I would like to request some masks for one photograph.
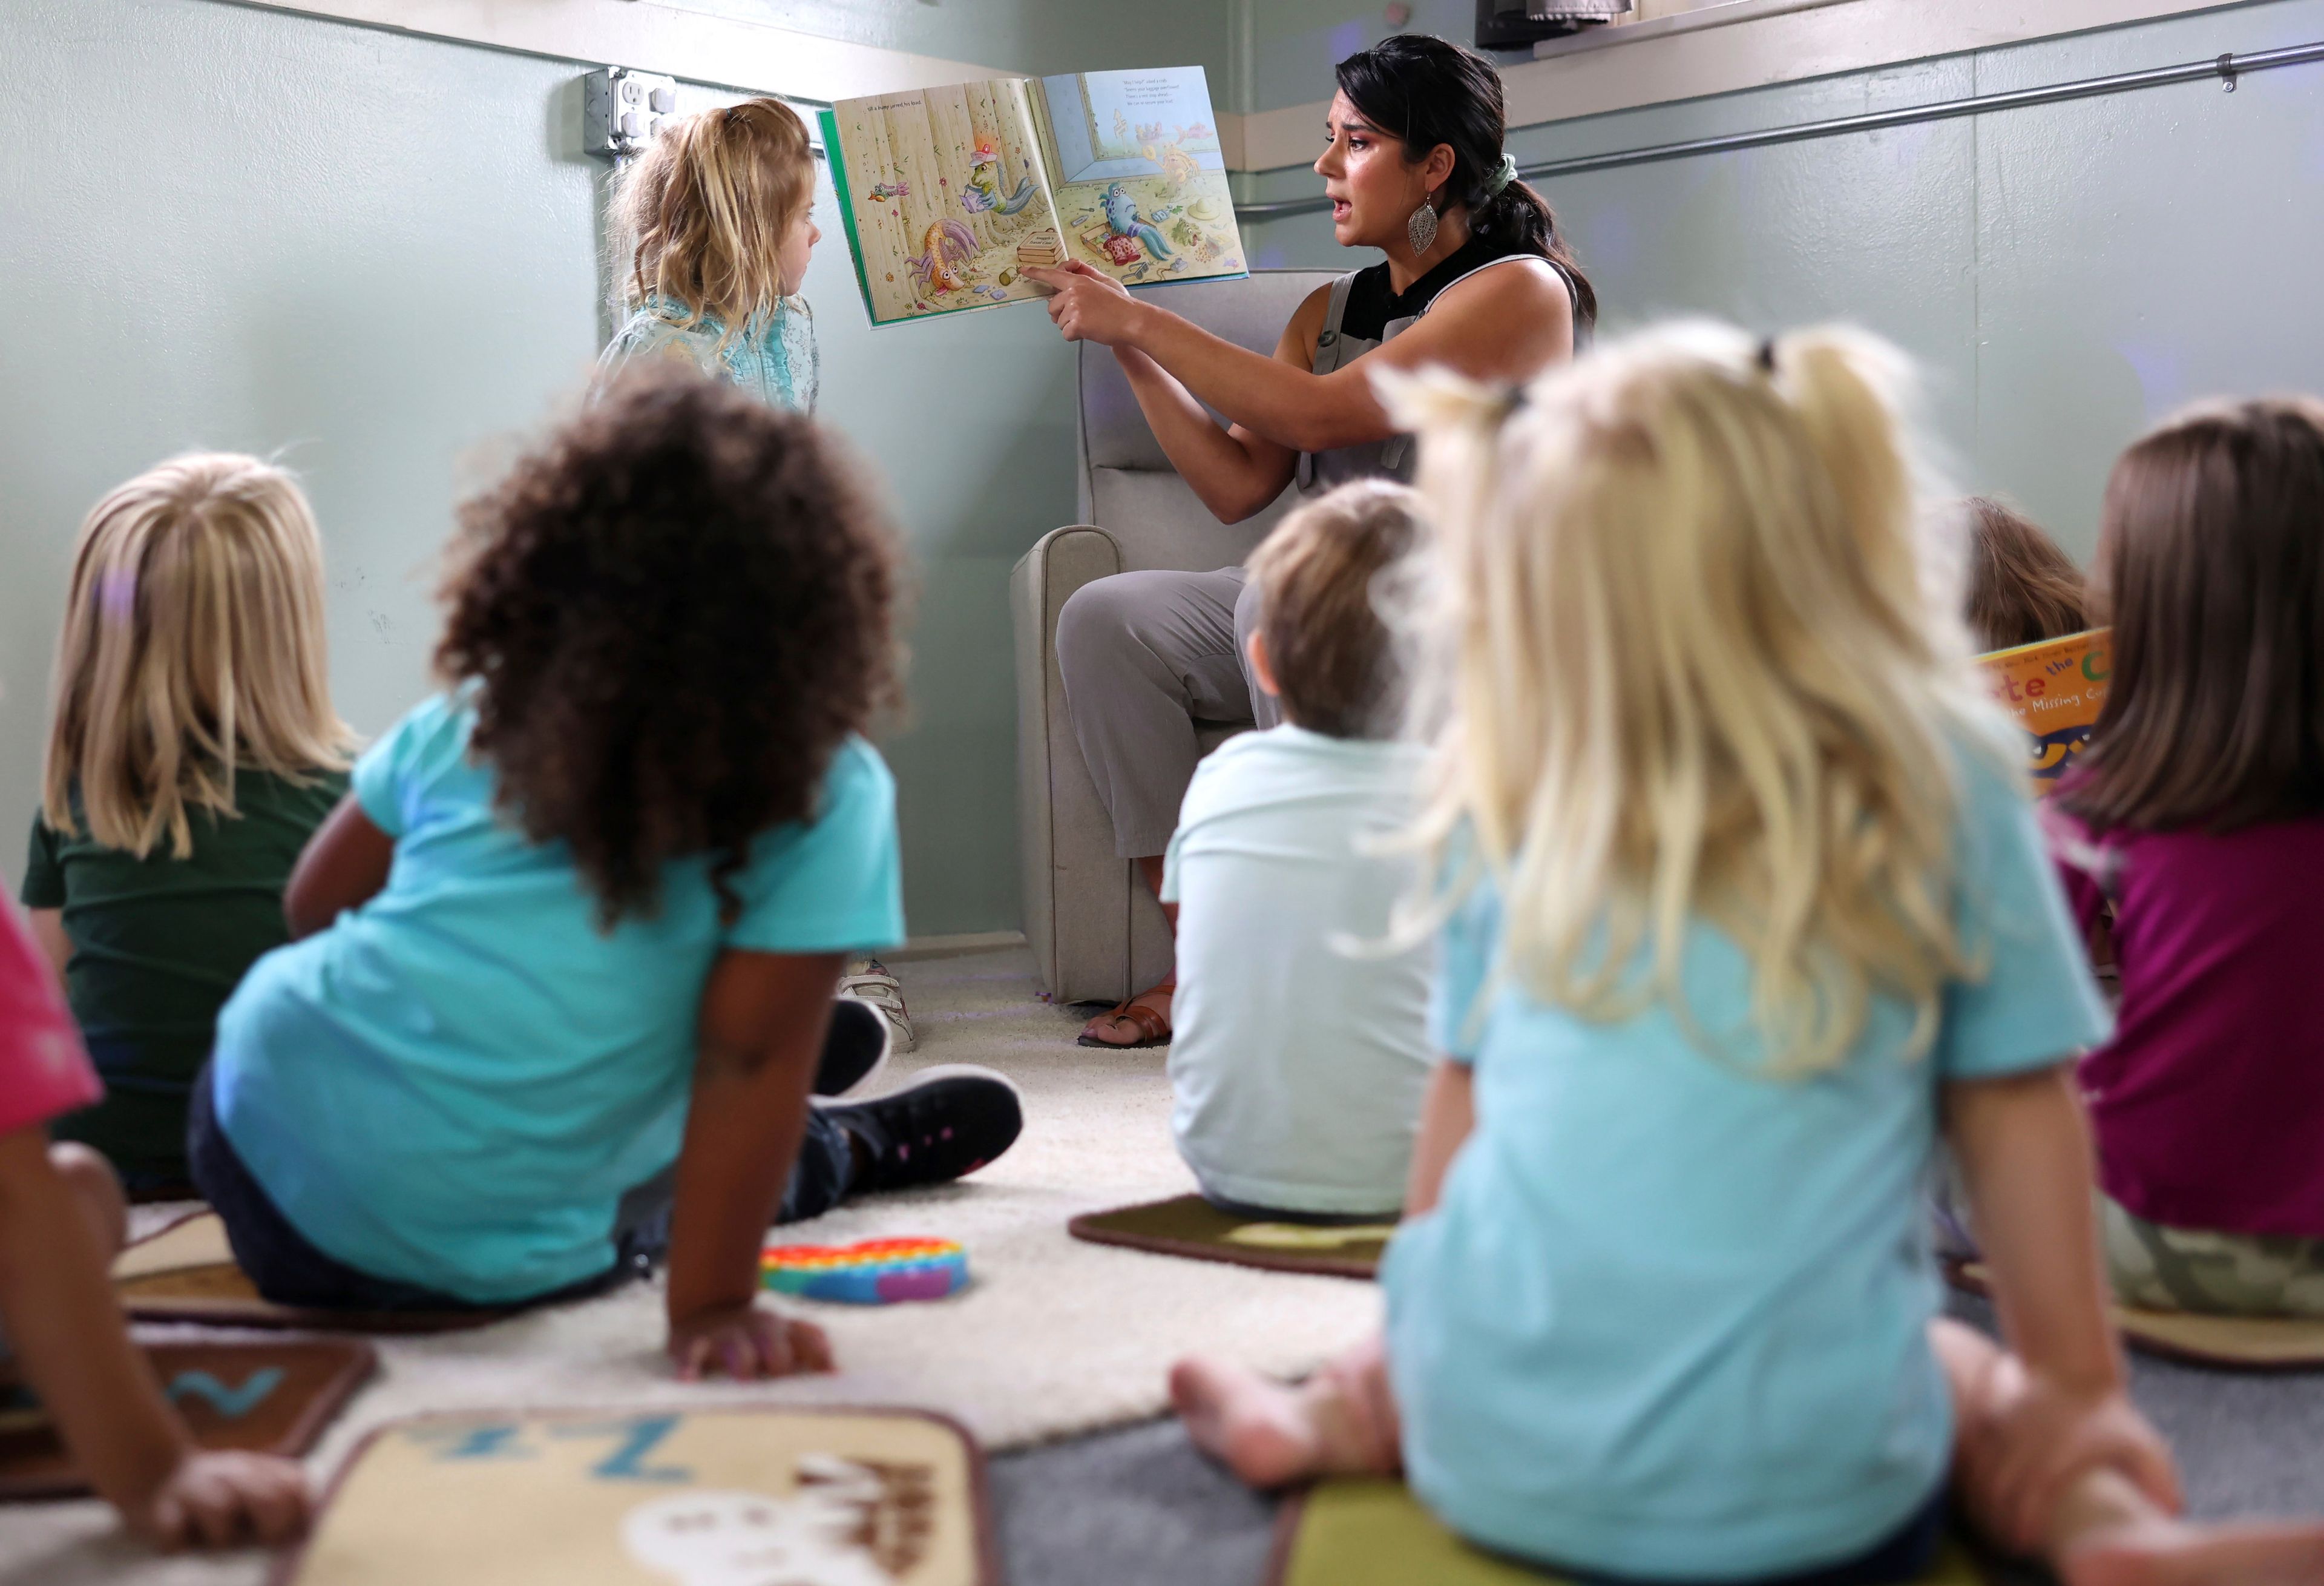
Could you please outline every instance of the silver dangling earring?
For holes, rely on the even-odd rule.
[[[1425,197],[1420,206],[1407,218],[1407,239],[1416,256],[1425,254],[1434,243],[1439,228],[1438,216],[1429,200]]]

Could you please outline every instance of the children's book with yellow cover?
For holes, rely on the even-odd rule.
[[[846,237],[872,323],[882,325],[1046,296],[1022,270],[1077,260],[1131,286],[1244,275],[1248,272],[1204,69],[1200,66],[1003,78],[842,100],[818,116]]]
[[[2031,734],[2029,771],[2041,793],[2048,792],[2088,741],[2103,704],[2111,667],[2110,629],[2099,628],[2057,639],[1992,652],[1980,657],[1996,697],[2010,709]]]

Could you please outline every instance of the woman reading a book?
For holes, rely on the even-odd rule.
[[[1290,484],[1316,494],[1353,477],[1408,477],[1413,458],[1370,385],[1374,370],[1443,364],[1482,382],[1518,382],[1570,357],[1595,318],[1595,297],[1556,230],[1551,211],[1502,150],[1506,117],[1499,74],[1481,56],[1432,37],[1399,34],[1340,62],[1319,160],[1338,244],[1381,250],[1386,262],[1351,272],[1310,295],[1292,317],[1270,358],[1215,337],[1079,263],[1026,272],[1056,290],[1048,310],[1066,338],[1111,346],[1163,449],[1207,508],[1227,523],[1257,515]],[[1250,685],[1244,641],[1257,617],[1241,567],[1204,573],[1137,571],[1098,580],[1076,592],[1059,614],[1058,655],[1077,738],[1114,827],[1117,849],[1159,890],[1163,854],[1198,756],[1194,719],[1276,723],[1272,702]],[[1140,1047],[1167,1041],[1173,977],[1088,1023],[1084,1044]]]

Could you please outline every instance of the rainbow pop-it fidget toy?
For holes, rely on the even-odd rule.
[[[890,1239],[866,1240],[845,1246],[767,1246],[761,1252],[761,1286],[776,1292],[848,1304],[874,1305],[942,1298],[962,1289],[968,1281],[965,1250],[956,1240],[934,1239]]]

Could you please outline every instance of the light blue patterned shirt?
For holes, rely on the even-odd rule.
[[[763,326],[752,323],[728,338],[719,318],[706,314],[697,324],[687,326],[683,307],[667,299],[650,298],[637,307],[606,347],[598,364],[601,381],[638,356],[683,357],[704,373],[733,383],[773,406],[811,415],[819,388],[819,360],[811,310],[802,295],[779,300],[775,311]]]

